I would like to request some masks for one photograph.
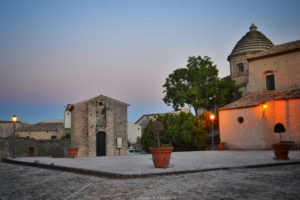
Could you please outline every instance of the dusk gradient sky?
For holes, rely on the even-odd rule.
[[[37,1],[27,0],[0,0],[0,120],[9,120],[13,114],[17,114],[20,120],[24,122],[33,123],[49,119],[63,119],[63,106],[74,103],[102,94],[125,102],[131,105],[128,109],[128,120],[134,122],[142,115],[148,113],[159,113],[173,110],[163,103],[163,85],[166,78],[174,69],[185,66],[189,56],[209,56],[217,66],[220,78],[229,75],[229,65],[227,57],[239,39],[247,32],[252,22],[275,44],[279,44],[300,39],[300,0],[206,0],[94,0],[50,0]]]

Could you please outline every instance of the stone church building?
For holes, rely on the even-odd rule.
[[[300,111],[300,40],[278,45],[274,45],[267,37],[257,30],[256,26],[252,24],[249,32],[238,41],[228,58],[230,65],[230,75],[235,82],[240,85],[244,96],[240,99],[219,109],[219,117],[220,137],[221,141],[226,143],[228,149],[270,149],[273,143],[279,143],[279,135],[273,131],[276,123],[281,123],[285,126],[286,132],[282,134],[282,139],[292,143],[296,146],[300,146],[300,119],[299,115]]]
[[[125,103],[103,95],[98,96],[75,104],[68,104],[65,109],[65,128],[71,127],[71,147],[79,147],[78,154],[79,157],[92,156],[103,156],[126,155],[128,150],[127,143],[127,108],[130,104]],[[71,119],[71,123],[67,121]]]

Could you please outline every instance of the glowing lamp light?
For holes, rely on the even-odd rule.
[[[210,117],[211,120],[214,120],[215,116],[214,114],[211,114]]]
[[[264,104],[263,107],[263,108],[265,111],[268,107],[268,105]]]
[[[12,116],[12,120],[14,123],[17,122],[17,118],[18,119],[16,115],[15,114]]]

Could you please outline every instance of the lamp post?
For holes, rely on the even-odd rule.
[[[13,127],[13,131],[14,129],[13,134],[13,158],[15,158],[15,125],[17,121],[17,119],[18,119],[16,115],[14,114],[12,117]]]
[[[213,131],[213,121],[215,117],[216,116],[212,113],[210,116],[210,118],[212,122],[212,150],[214,150],[214,144]]]

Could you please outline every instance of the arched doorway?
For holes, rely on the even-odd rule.
[[[98,132],[96,136],[96,155],[99,156],[106,156],[106,136],[105,132]]]

